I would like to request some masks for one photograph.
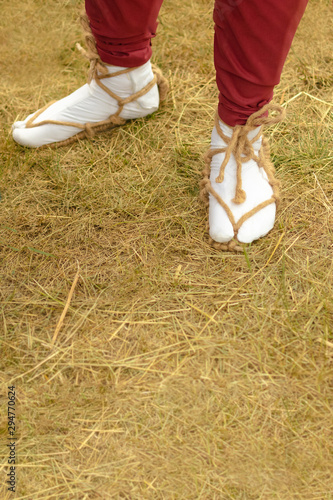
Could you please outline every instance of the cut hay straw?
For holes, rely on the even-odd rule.
[[[57,324],[54,334],[51,341],[51,347],[53,347],[56,341],[61,328],[70,305],[74,292],[76,286],[79,279],[80,274],[80,270],[79,263],[78,264],[78,269],[73,281],[71,288],[69,292],[65,306]]]

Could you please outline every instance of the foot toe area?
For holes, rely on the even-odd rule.
[[[30,146],[31,148],[31,143],[27,139],[25,132],[25,127],[23,126],[14,126],[17,124],[13,124],[12,129],[12,136],[15,142],[23,146]]]
[[[19,127],[12,129],[12,136],[15,142],[16,142],[22,146],[36,148],[49,144],[65,140],[70,136],[76,133],[80,132],[80,129],[73,127],[66,127],[58,125],[43,125],[43,126],[31,128],[27,128],[24,126],[20,128]]]
[[[17,128],[24,128],[25,126],[25,121],[17,121],[12,124],[12,130],[15,130]]]
[[[237,235],[238,240],[243,243],[251,243],[256,240],[264,236],[273,228],[275,220],[276,208],[275,202],[271,204],[261,210],[245,221],[240,228]]]
[[[234,230],[232,225],[225,211],[216,200],[216,199],[210,196],[209,221],[209,234],[211,238],[215,241],[219,243],[226,243],[232,240],[234,236]]]

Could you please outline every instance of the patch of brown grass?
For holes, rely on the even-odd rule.
[[[82,36],[75,20],[81,2],[30,0],[19,7],[7,0],[3,2],[2,62],[0,92],[3,129],[1,177],[2,185],[0,232],[2,265],[1,269],[0,358],[1,396],[0,415],[2,499],[14,497],[6,491],[6,386],[15,383],[18,397],[18,499],[124,498],[133,499],[332,499],[332,284],[332,14],[330,1],[312,0],[301,24],[275,98],[288,107],[288,121],[270,129],[272,152],[283,187],[284,198],[274,231],[239,255],[221,253],[209,247],[205,238],[206,215],[197,198],[203,154],[208,147],[217,98],[212,57],[212,1],[169,1],[163,6],[158,38],[154,40],[154,59],[172,81],[167,103],[153,116],[66,149],[37,151],[20,148],[9,137],[10,124],[50,100],[60,97],[84,83],[85,66],[73,49]],[[53,348],[51,342],[79,265],[81,274],[63,324]]]

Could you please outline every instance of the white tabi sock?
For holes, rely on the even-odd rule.
[[[94,79],[66,97],[52,104],[35,119],[34,123],[50,120],[79,123],[84,124],[88,123],[92,124],[105,120],[118,111],[118,102],[105,92]],[[34,148],[65,140],[83,130],[79,128],[63,125],[47,124],[32,128],[26,128],[26,123],[34,114],[30,114],[24,121],[16,121],[12,127],[12,134],[15,141],[22,145]],[[102,83],[115,94],[121,98],[126,98],[141,90],[153,80],[153,74],[150,61],[129,72],[113,77],[103,79]],[[156,111],[159,106],[159,91],[156,83],[146,94],[125,105],[119,116],[124,119],[133,119],[143,117]],[[126,69],[121,67],[105,65],[108,72],[113,73]]]
[[[220,173],[220,168],[226,153],[220,153],[213,156],[211,160],[211,166],[210,179],[212,187],[230,209],[236,223],[246,214],[263,202],[272,198],[273,190],[269,182],[265,171],[252,159],[246,162],[242,163],[241,172],[242,188],[246,195],[246,199],[241,203],[236,203],[232,201],[235,197],[237,181],[237,167],[235,158],[232,153],[225,168],[223,182],[215,182]],[[239,242],[249,243],[267,234],[273,227],[275,219],[276,209],[275,203],[271,203],[243,222],[236,235]],[[235,235],[233,226],[225,210],[213,195],[209,193],[209,232],[212,239],[217,242],[224,243],[231,241]],[[213,128],[211,140],[211,149],[227,148],[227,145],[218,133],[216,127]],[[234,129],[224,124],[220,119],[219,123],[223,134],[231,138]],[[252,145],[254,154],[258,157],[262,142],[261,135]],[[254,139],[261,129],[258,127],[248,133],[248,139]]]

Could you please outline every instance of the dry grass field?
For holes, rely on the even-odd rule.
[[[310,0],[274,98],[288,109],[288,120],[267,130],[278,175],[283,184],[283,199],[274,231],[237,254],[213,250],[207,243],[205,211],[198,198],[204,152],[208,149],[217,99],[212,53],[212,0],[166,0],[161,12],[158,36],[153,42],[154,60],[170,80],[171,90],[167,100],[155,115],[63,149],[28,150],[13,143],[9,131],[12,122],[85,83],[88,63],[75,51],[75,43],[84,39],[77,21],[81,0],[29,0],[19,3],[2,0],[0,107],[1,118],[0,289],[0,500],[18,499],[295,500],[333,500],[333,391],[333,241],[332,220],[333,208],[332,111],[333,55],[332,6],[330,0]],[[17,493],[7,492],[7,386],[14,384],[17,392]],[[73,283],[75,292],[56,340],[52,340]]]

